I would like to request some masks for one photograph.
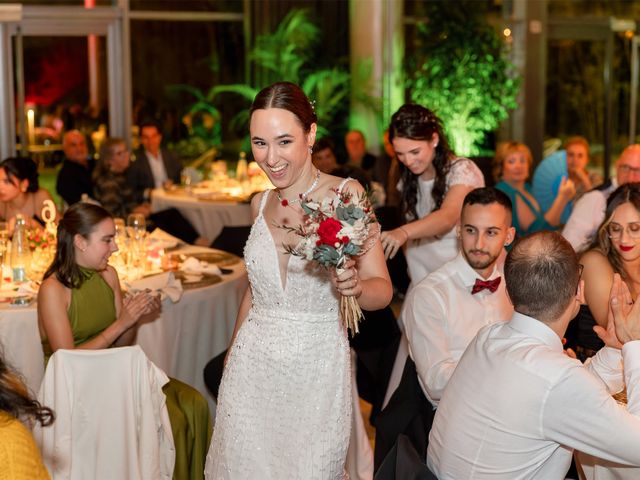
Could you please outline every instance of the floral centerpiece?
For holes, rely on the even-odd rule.
[[[37,249],[37,248],[46,249],[51,247],[55,248],[56,242],[56,236],[46,229],[38,228],[34,228],[27,230],[27,239],[29,248],[33,251]]]
[[[334,267],[338,273],[342,273],[342,268],[350,258],[361,255],[372,245],[379,232],[379,225],[373,212],[367,191],[358,195],[345,191],[334,190],[336,198],[326,198],[319,202],[301,197],[300,205],[304,213],[303,223],[295,227],[281,226],[285,229],[302,238],[295,246],[285,245],[285,252],[317,262],[326,268]],[[343,322],[353,335],[359,331],[358,324],[362,316],[362,311],[354,296],[340,296],[340,312]]]

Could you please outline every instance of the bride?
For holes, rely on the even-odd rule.
[[[255,97],[250,114],[250,130],[253,156],[276,188],[255,196],[251,204],[255,220],[245,250],[245,258],[250,284],[241,303],[220,389],[213,439],[207,458],[206,479],[342,479],[351,425],[349,348],[346,331],[339,316],[339,295],[354,296],[364,310],[382,309],[391,300],[392,290],[380,242],[377,238],[370,249],[347,264],[344,272],[338,275],[302,258],[286,254],[284,246],[297,244],[298,237],[277,225],[298,226],[304,218],[299,200],[306,198],[317,200],[336,195],[335,190],[345,189],[357,195],[364,190],[358,183],[321,173],[312,164],[311,151],[316,135],[316,114],[299,86],[281,81],[264,89]]]

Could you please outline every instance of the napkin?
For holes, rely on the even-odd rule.
[[[129,292],[134,293],[147,289],[160,294],[162,299],[169,297],[173,303],[177,303],[183,295],[183,289],[180,280],[177,280],[172,272],[167,272],[162,274],[145,277],[125,284]]]
[[[176,247],[181,241],[180,239],[171,235],[160,228],[156,228],[146,237],[151,240],[155,243],[166,249]]]
[[[2,284],[2,289],[0,289],[0,298],[5,298],[28,297],[32,298],[36,296],[38,292],[37,285],[32,285],[32,282],[27,282],[17,283],[10,282]]]
[[[220,275],[222,274],[218,266],[204,261],[201,261],[193,257],[188,257],[181,263],[180,270],[181,270],[188,274],[197,274]]]

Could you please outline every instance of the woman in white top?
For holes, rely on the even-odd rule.
[[[455,257],[458,251],[455,227],[459,220],[464,196],[475,188],[484,186],[484,176],[472,160],[458,157],[450,150],[441,121],[432,111],[419,105],[405,103],[392,117],[389,129],[389,137],[400,164],[400,179],[398,187],[401,191],[401,207],[407,223],[395,229],[383,233],[381,238],[386,258],[393,258],[399,249],[406,243],[406,257],[411,281],[414,285],[427,275]]]

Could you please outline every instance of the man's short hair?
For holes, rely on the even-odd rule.
[[[143,128],[148,127],[155,127],[158,133],[162,135],[162,131],[160,123],[156,120],[152,118],[147,118],[142,121],[139,125],[139,133],[142,134],[142,132]]]
[[[463,202],[463,206],[478,204],[483,205],[488,205],[493,203],[497,203],[501,205],[510,213],[512,213],[512,203],[508,196],[503,192],[493,187],[482,187],[471,190],[465,197]]]
[[[575,296],[580,277],[578,257],[571,245],[557,232],[542,231],[519,239],[508,254],[505,262],[504,271],[507,291],[516,311],[544,322],[552,322],[562,314]]]

